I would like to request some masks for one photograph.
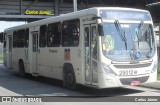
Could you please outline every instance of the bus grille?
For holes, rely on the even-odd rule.
[[[148,63],[144,64],[137,64],[139,65],[136,64],[132,65],[134,64],[126,65],[114,65],[115,69],[116,68],[122,69],[123,67],[123,69],[127,68],[125,69],[130,68],[139,68],[144,67],[148,67],[153,63]]]
[[[133,78],[120,78],[121,83],[124,85],[130,85],[132,81],[140,81],[138,82],[142,83],[146,82],[149,78],[149,76],[143,76],[145,77]]]

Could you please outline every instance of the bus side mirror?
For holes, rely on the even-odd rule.
[[[99,36],[104,36],[103,27],[103,25],[102,24],[98,24],[98,30]]]
[[[97,16],[98,17],[92,17],[92,20],[96,20],[100,19],[101,20],[102,24],[98,24],[98,30],[99,36],[104,36],[103,29],[103,25],[102,26],[103,23],[103,22],[102,18]]]

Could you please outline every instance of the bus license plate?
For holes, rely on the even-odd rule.
[[[119,72],[119,76],[124,76],[133,75],[137,75],[137,70],[120,70]]]

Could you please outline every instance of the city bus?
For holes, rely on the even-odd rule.
[[[4,46],[4,63],[7,68],[10,68],[18,72],[20,76],[24,77],[26,73],[32,74],[34,76],[40,76],[62,80],[65,88],[71,89],[75,89],[78,84],[96,88],[100,89],[104,88],[121,87],[129,85],[133,86],[156,81],[157,79],[157,55],[155,35],[153,29],[153,22],[151,16],[149,12],[145,10],[127,8],[113,7],[95,7],[75,12],[53,17],[6,29],[4,32],[4,42],[7,42]]]

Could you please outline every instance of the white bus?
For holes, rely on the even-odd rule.
[[[5,37],[4,52],[4,63],[7,67],[12,69],[18,71],[21,76],[25,76],[25,73],[29,73],[35,76],[42,76],[62,80],[66,88],[71,89],[75,89],[76,84],[80,84],[92,87],[98,88],[102,88],[119,87],[127,85],[139,85],[143,83],[148,83],[156,81],[157,77],[157,55],[155,35],[153,31],[153,24],[150,13],[148,11],[144,10],[126,8],[110,7],[99,7],[97,8],[92,8],[83,10],[46,19],[6,29],[4,33]]]

